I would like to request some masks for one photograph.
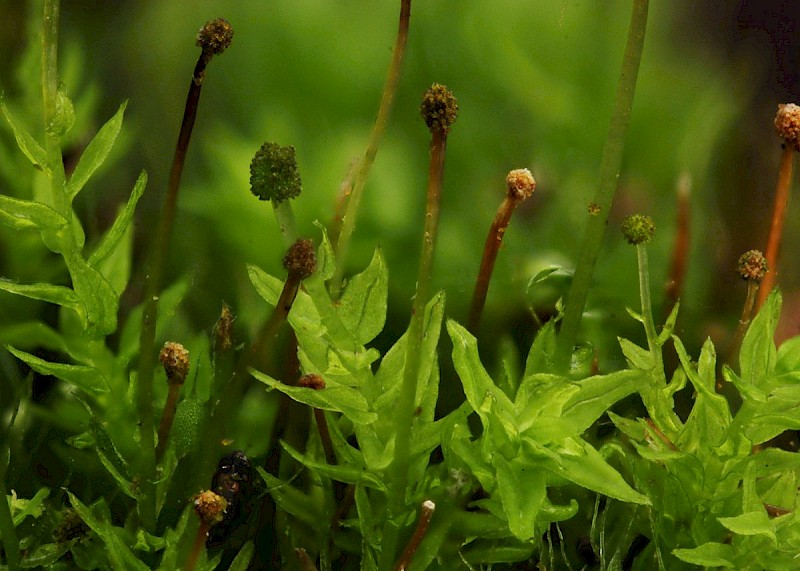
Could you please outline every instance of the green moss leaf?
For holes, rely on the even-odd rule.
[[[131,228],[136,206],[144,191],[148,180],[147,174],[143,171],[138,177],[128,201],[125,206],[118,214],[113,224],[105,234],[91,255],[88,261],[91,266],[97,268],[101,262],[117,250],[117,246]]]
[[[102,164],[106,159],[120,131],[127,102],[124,102],[115,114],[98,132],[83,152],[67,184],[67,196],[71,202],[92,175]]]
[[[66,491],[72,506],[87,525],[98,535],[105,545],[107,555],[112,565],[113,569],[123,571],[147,571],[148,567],[136,557],[120,536],[119,532],[123,532],[122,528],[116,528],[110,523],[100,519],[74,495],[70,492]]]
[[[771,293],[750,325],[742,343],[739,356],[742,383],[767,391],[770,378],[773,374],[777,359],[777,352],[774,341],[774,335],[780,315],[782,300],[780,292],[776,290]]]
[[[77,310],[81,309],[81,305],[77,295],[73,290],[67,287],[54,285],[45,283],[31,284],[20,284],[4,279],[0,279],[0,290],[1,290],[28,298],[35,299]]]
[[[28,200],[23,200],[0,195],[0,223],[16,230],[36,229],[42,232],[58,232],[67,226],[67,220],[50,207],[42,203]]]
[[[56,363],[46,361],[29,353],[8,346],[8,351],[27,364],[34,370],[41,374],[54,376],[72,385],[89,393],[98,394],[109,391],[107,380],[97,368],[87,366]]]
[[[382,331],[386,318],[386,314],[388,290],[388,271],[380,249],[376,249],[375,253],[371,262],[365,270],[350,279],[337,305],[337,311],[346,328],[353,333],[357,343],[363,345],[371,341]]]
[[[718,518],[720,523],[728,529],[739,535],[761,535],[767,537],[773,544],[777,544],[777,537],[774,524],[765,511],[763,510],[745,513],[734,517],[722,517]]]
[[[680,559],[686,562],[705,567],[719,567],[734,568],[735,566],[733,559],[734,554],[732,545],[712,542],[709,542],[692,549],[674,549],[672,553]]]
[[[498,454],[493,459],[493,463],[496,470],[498,490],[511,532],[520,540],[528,540],[536,534],[535,523],[546,494],[546,478],[540,468],[520,457],[513,458],[509,461]]]
[[[5,117],[12,130],[17,143],[20,149],[36,168],[44,169],[47,165],[47,156],[45,150],[21,124],[17,122],[9,110],[4,101],[0,97],[0,109]]]
[[[336,384],[327,379],[328,386],[322,390],[287,385],[267,375],[251,369],[251,373],[256,379],[272,388],[280,391],[294,400],[312,407],[339,412],[346,416],[355,423],[371,423],[377,419],[377,415],[370,411],[369,404],[360,392],[352,388]]]

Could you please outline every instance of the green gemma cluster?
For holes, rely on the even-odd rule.
[[[297,165],[295,149],[293,146],[282,146],[273,142],[265,142],[255,154],[250,164],[250,183],[252,193],[261,200],[270,200],[275,204],[297,197],[301,193],[302,185]]]

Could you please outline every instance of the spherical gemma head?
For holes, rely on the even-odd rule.
[[[622,230],[626,240],[631,244],[636,245],[649,243],[652,239],[655,231],[655,226],[652,219],[648,216],[637,214],[626,216],[622,224]]]
[[[208,52],[216,55],[221,54],[231,43],[234,32],[232,27],[229,22],[224,19],[220,18],[207,22],[198,32],[196,40],[197,45],[201,47],[204,52]]]
[[[426,124],[431,132],[439,131],[447,135],[458,114],[458,106],[456,98],[453,94],[446,86],[438,84],[433,84],[426,92],[423,98],[420,109],[421,114]]]
[[[316,256],[313,241],[309,239],[298,239],[289,249],[283,260],[284,267],[290,275],[298,276],[300,280],[305,279],[313,274],[316,269]]]
[[[795,150],[800,151],[800,106],[791,103],[778,105],[778,109],[774,123],[778,135],[785,140],[786,144],[791,146]]]
[[[737,272],[742,279],[755,282],[760,283],[768,271],[768,265],[766,259],[761,251],[753,249],[746,252],[739,257],[737,265]]]
[[[516,200],[521,201],[526,199],[532,195],[536,187],[536,182],[529,169],[516,169],[509,172],[506,178],[507,187],[509,195]]]
[[[252,193],[262,200],[271,200],[276,204],[299,195],[302,189],[302,184],[297,165],[295,150],[293,146],[282,146],[273,142],[267,142],[255,153],[250,166],[250,181]]]

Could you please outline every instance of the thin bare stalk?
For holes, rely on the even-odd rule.
[[[754,308],[756,304],[759,291],[764,291],[763,283],[769,274],[770,267],[764,255],[759,250],[749,250],[740,256],[737,263],[737,272],[741,278],[747,281],[747,292],[741,316],[732,340],[728,362],[732,364],[737,362],[741,345],[752,318]]]
[[[585,306],[590,284],[605,232],[609,215],[618,184],[626,133],[630,118],[645,36],[649,0],[634,0],[624,56],[608,133],[606,138],[600,172],[598,188],[592,203],[594,215],[590,215],[586,224],[575,271],[566,306],[563,322],[559,336],[555,359],[556,367],[562,371],[568,368]]]
[[[308,554],[305,549],[301,548],[296,548],[294,552],[303,571],[318,571],[316,567]]]
[[[790,192],[794,155],[795,148],[786,142],[783,147],[775,195],[775,199],[772,218],[765,255],[769,269],[762,283],[757,300],[757,307],[760,308],[777,282],[778,272],[778,266],[777,262],[782,240],[783,229]]]
[[[191,80],[180,130],[171,168],[165,200],[155,237],[151,245],[150,260],[145,280],[145,293],[140,340],[136,402],[140,426],[140,456],[138,469],[141,477],[141,487],[140,516],[146,529],[153,533],[155,527],[156,512],[155,483],[155,467],[156,463],[154,435],[153,400],[153,383],[155,363],[155,339],[159,292],[173,230],[182,173],[191,135],[195,121],[205,70],[213,55],[220,53],[229,45],[233,32],[228,23],[222,19],[207,23],[198,36],[198,42],[202,49]]]
[[[349,247],[354,229],[358,210],[368,175],[377,154],[378,149],[390,117],[399,81],[407,42],[411,11],[411,0],[401,0],[398,31],[377,117],[371,133],[365,154],[359,163],[352,187],[348,184],[344,188],[344,194],[338,202],[346,202],[344,216],[336,218],[331,232],[332,240],[336,240],[336,271],[330,286],[334,300],[340,296]]]
[[[668,279],[665,290],[667,302],[664,307],[667,314],[678,301],[682,293],[685,281],[689,253],[690,239],[690,224],[691,206],[690,202],[691,188],[691,179],[688,173],[684,173],[679,180],[677,192],[677,222]]]

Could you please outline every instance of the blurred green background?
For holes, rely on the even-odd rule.
[[[255,263],[278,275],[284,248],[269,206],[249,194],[249,160],[264,140],[296,146],[305,193],[293,203],[302,234],[319,239],[314,223],[330,224],[338,189],[352,161],[363,153],[377,109],[397,27],[399,2],[307,0],[247,2],[161,0],[114,2],[63,1],[61,59],[67,91],[93,113],[74,142],[77,148],[127,99],[126,124],[112,160],[78,198],[89,238],[108,224],[142,168],[151,178],[138,215],[137,256],[141,262],[162,199],[190,77],[198,52],[193,35],[206,20],[225,16],[236,30],[232,47],[209,66],[184,176],[178,226],[172,246],[171,280],[189,271],[192,286],[184,305],[186,317],[198,328],[210,330],[223,299],[233,307],[244,327],[254,328],[267,309],[246,280],[245,263]],[[516,212],[495,269],[481,335],[491,341],[503,330],[527,341],[536,327],[531,315],[548,316],[566,283],[527,289],[528,279],[552,263],[571,269],[597,175],[629,19],[630,2],[439,0],[413,3],[406,60],[395,110],[369,179],[350,260],[353,272],[367,264],[376,245],[383,248],[390,270],[390,335],[405,329],[416,274],[427,172],[428,134],[417,112],[421,95],[432,82],[445,83],[456,94],[462,111],[449,139],[435,285],[448,291],[449,316],[464,320],[488,227],[503,194],[505,173],[514,168],[530,167],[538,182],[536,194]],[[624,306],[638,307],[635,256],[617,229],[623,216],[637,211],[652,215],[659,229],[650,254],[655,300],[662,300],[676,219],[675,189],[683,172],[692,179],[691,255],[683,299],[681,331],[692,348],[710,333],[722,345],[736,323],[746,287],[732,273],[737,256],[748,248],[764,248],[781,145],[771,127],[777,104],[797,99],[796,6],[782,2],[703,2],[678,0],[652,3],[644,54],[615,209],[589,301],[588,337],[609,352],[601,356],[609,369],[619,364],[612,340],[619,334],[640,335]],[[2,87],[10,97],[21,90],[11,71],[25,44],[25,3],[0,2],[6,27],[2,32]],[[800,282],[794,250],[799,233],[796,203],[789,214],[781,280],[790,302]],[[141,274],[125,298],[138,303]],[[798,311],[787,311],[788,327],[796,327]]]

